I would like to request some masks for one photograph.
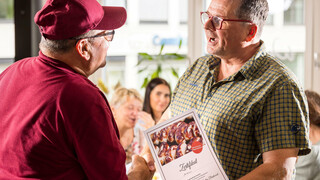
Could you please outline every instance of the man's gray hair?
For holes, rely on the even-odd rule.
[[[71,50],[75,45],[77,41],[77,40],[74,39],[81,39],[84,37],[92,36],[94,33],[94,31],[90,31],[88,32],[83,34],[72,39],[57,40],[53,40],[47,39],[42,36],[39,46],[40,50],[41,50],[45,49],[50,51],[52,53],[59,53],[57,54],[65,53]]]
[[[268,3],[267,0],[240,0],[240,4],[241,4],[237,12],[238,17],[241,19],[251,20],[254,23],[258,26],[258,30],[257,35],[259,37],[261,36],[262,30],[268,15],[269,11]]]

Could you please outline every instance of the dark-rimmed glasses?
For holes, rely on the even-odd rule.
[[[206,12],[200,12],[200,16],[202,24],[204,25],[208,22],[207,21],[211,19],[212,26],[217,30],[221,30],[222,29],[222,25],[224,21],[242,22],[252,23],[253,23],[253,22],[249,20],[233,19],[224,19],[216,16],[212,16],[210,15]]]
[[[114,36],[115,32],[113,29],[112,31],[110,31],[102,33],[97,34],[93,36],[84,37],[78,38],[71,38],[77,40],[91,38],[103,37],[108,41],[112,41]]]

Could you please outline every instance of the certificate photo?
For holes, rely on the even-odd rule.
[[[156,164],[157,168],[163,180],[177,180],[181,179],[186,180],[186,179],[191,180],[206,179],[223,180],[228,179],[213,150],[203,129],[200,124],[198,116],[193,108],[188,111],[155,126],[145,131],[144,133]]]

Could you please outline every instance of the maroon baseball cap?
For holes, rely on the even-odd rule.
[[[37,12],[34,18],[35,23],[38,25],[41,33],[44,37],[53,40],[58,40],[67,39],[81,35],[91,30],[111,30],[116,29],[122,26],[125,22],[127,17],[126,10],[122,7],[101,6],[96,0],[47,0],[45,4],[40,11]]]

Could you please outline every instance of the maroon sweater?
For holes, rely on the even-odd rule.
[[[77,73],[64,63],[47,57],[40,52],[38,57],[26,58],[15,63],[6,69],[0,76],[0,179],[23,179],[27,178],[34,179],[92,179],[96,180],[105,179],[120,180],[127,179],[125,167],[125,153],[119,141],[119,133],[108,103],[102,92],[85,77]]]

